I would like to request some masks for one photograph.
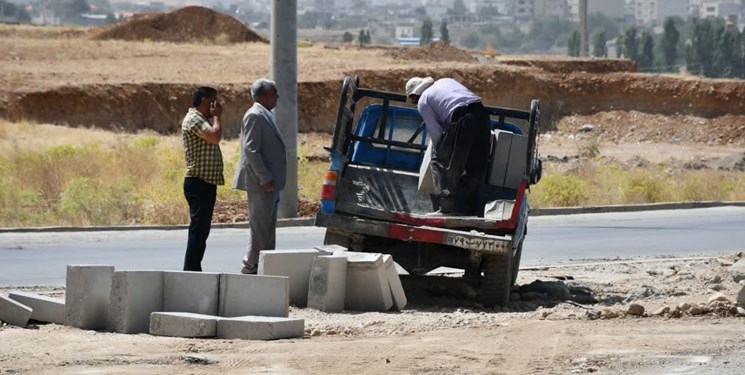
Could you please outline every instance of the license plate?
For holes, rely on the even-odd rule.
[[[475,250],[494,252],[501,252],[504,248],[503,241],[494,239],[474,237],[465,236],[454,234],[449,234],[447,237],[447,244],[453,246]]]

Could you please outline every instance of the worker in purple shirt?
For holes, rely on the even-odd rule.
[[[444,78],[436,81],[430,77],[423,78],[413,77],[406,84],[406,95],[410,101],[417,105],[433,144],[433,148],[431,166],[437,204],[434,209],[440,208],[432,214],[451,214],[478,215],[477,198],[479,189],[484,181],[490,150],[491,131],[489,115],[480,98],[454,79]]]

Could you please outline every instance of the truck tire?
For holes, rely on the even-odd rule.
[[[513,254],[511,253],[500,255],[488,255],[484,256],[485,263],[484,274],[479,295],[479,299],[482,305],[486,307],[492,307],[496,305],[505,305],[509,303],[513,277],[512,276],[513,265],[512,267]]]
[[[344,247],[349,250],[351,246],[351,237],[342,232],[338,232],[327,230],[325,236],[324,241],[324,245],[339,245]]]

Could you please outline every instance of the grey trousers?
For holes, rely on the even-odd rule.
[[[243,260],[243,266],[250,270],[256,270],[258,265],[259,253],[262,250],[274,250],[276,246],[276,232],[277,214],[279,199],[279,192],[255,192],[247,191],[248,203],[248,216],[250,235],[247,247],[247,252]]]

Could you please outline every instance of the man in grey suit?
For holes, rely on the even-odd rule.
[[[275,122],[272,110],[276,105],[278,97],[275,82],[261,77],[253,83],[251,89],[254,104],[245,114],[243,118],[240,137],[240,156],[233,181],[232,188],[247,191],[248,203],[250,236],[241,272],[245,274],[253,274],[257,273],[259,251],[276,249],[276,228],[279,193],[284,188],[286,180],[286,149]]]

